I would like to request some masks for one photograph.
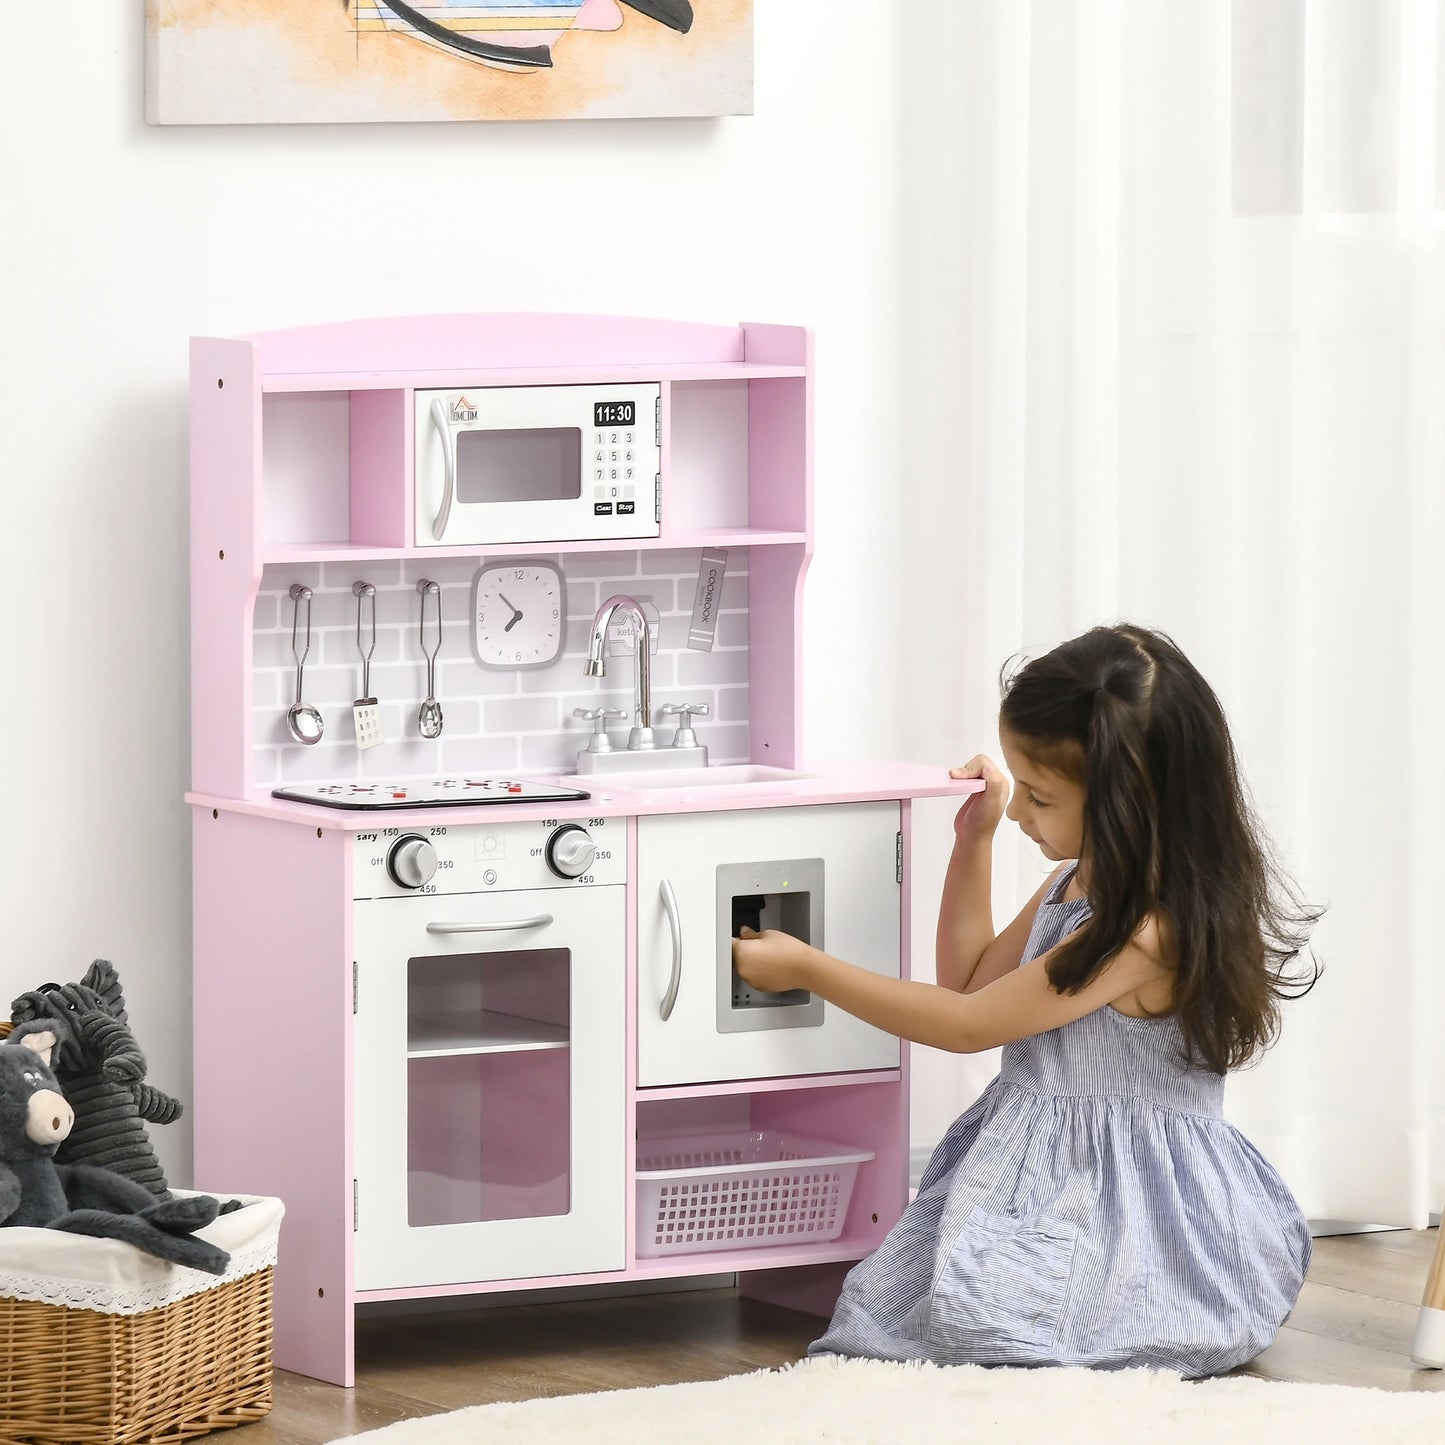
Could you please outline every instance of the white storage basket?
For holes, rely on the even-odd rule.
[[[843,1231],[859,1165],[874,1158],[873,1152],[771,1131],[661,1135],[637,1140],[637,1255],[648,1257],[731,1250],[833,1240]]]

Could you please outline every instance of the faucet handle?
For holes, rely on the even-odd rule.
[[[596,753],[611,751],[611,743],[606,734],[606,721],[608,717],[624,718],[629,715],[625,709],[600,707],[591,709],[573,708],[573,717],[593,721],[595,726],[587,745],[586,751]]]
[[[698,746],[696,736],[691,725],[691,715],[706,716],[710,714],[710,705],[706,703],[665,704],[660,710],[662,715],[678,715],[679,721],[671,746],[691,748]]]

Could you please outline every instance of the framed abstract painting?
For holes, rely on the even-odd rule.
[[[731,115],[752,113],[753,0],[146,0],[146,119],[153,124],[197,124],[556,119]]]

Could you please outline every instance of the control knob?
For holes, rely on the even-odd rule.
[[[596,844],[582,826],[571,824],[556,829],[548,839],[545,851],[547,865],[557,876],[572,879],[580,877],[590,869],[596,856]]]
[[[434,847],[427,839],[415,834],[406,834],[396,840],[389,850],[386,861],[387,872],[396,885],[409,889],[419,889],[431,881],[438,869],[438,861]]]

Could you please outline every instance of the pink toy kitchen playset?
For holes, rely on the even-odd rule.
[[[732,972],[730,941],[742,925],[783,928],[859,965],[895,976],[908,971],[910,799],[969,792],[940,766],[818,760],[801,754],[802,587],[813,546],[813,339],[800,327],[553,315],[465,315],[350,322],[191,343],[195,1178],[200,1188],[244,1187],[285,1200],[288,1225],[275,1278],[275,1359],[280,1368],[351,1385],[355,1307],[375,1301],[735,1273],[748,1293],[826,1311],[846,1268],[878,1245],[908,1199],[908,1049],[806,992],[756,993]]]

